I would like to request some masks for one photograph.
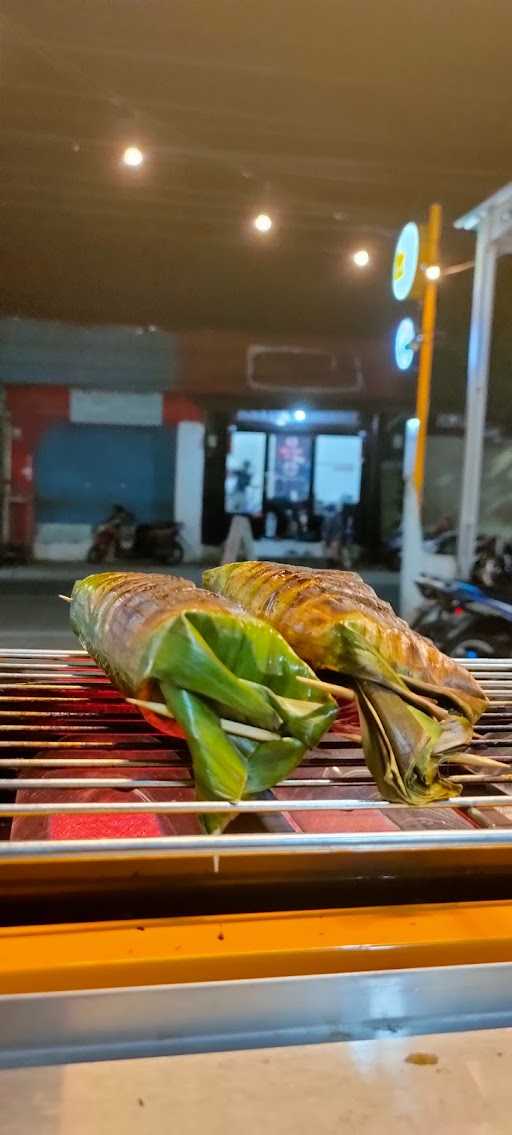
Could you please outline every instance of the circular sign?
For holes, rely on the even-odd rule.
[[[415,354],[414,343],[416,336],[416,330],[412,319],[406,316],[399,324],[396,331],[394,349],[395,359],[397,367],[402,371],[408,370],[412,364]]]
[[[420,233],[418,225],[414,222],[408,222],[401,231],[395,249],[392,272],[392,289],[394,297],[401,302],[410,295],[414,285],[418,270],[420,253]]]

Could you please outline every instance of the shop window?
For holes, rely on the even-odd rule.
[[[232,430],[230,448],[227,459],[225,486],[225,508],[227,513],[253,515],[258,515],[262,512],[263,502],[266,438],[266,433]]]
[[[339,506],[343,504],[357,504],[360,499],[362,461],[362,438],[358,436],[318,435],[316,439],[313,486],[315,512],[322,513],[330,506]]]

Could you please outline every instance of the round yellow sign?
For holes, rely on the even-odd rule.
[[[400,301],[405,300],[412,292],[418,272],[420,257],[420,231],[418,225],[414,222],[408,222],[400,232],[394,254],[392,274],[392,289],[394,297]]]

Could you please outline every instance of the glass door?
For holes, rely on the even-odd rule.
[[[265,432],[255,432],[234,430],[231,435],[230,451],[227,458],[225,485],[225,508],[227,513],[236,514],[257,515],[262,512],[263,502],[266,438]]]
[[[330,506],[340,507],[344,504],[358,504],[360,499],[362,464],[362,438],[358,436],[328,435],[318,435],[316,439],[313,486],[315,512],[322,513]]]

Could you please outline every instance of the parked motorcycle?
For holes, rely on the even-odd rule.
[[[414,628],[433,640],[446,654],[460,658],[498,658],[509,657],[512,653],[512,601],[501,598],[473,582],[447,581],[422,575],[416,582],[427,603],[421,610],[413,624]]]
[[[93,563],[100,563],[117,558],[125,558],[129,556],[134,543],[136,527],[134,514],[119,505],[115,505],[107,519],[95,528],[93,542],[87,554],[87,561]]]
[[[178,535],[182,525],[173,521],[159,524],[136,524],[134,514],[116,504],[107,520],[96,527],[93,542],[87,554],[87,560],[91,563],[102,563],[108,560],[121,559],[147,559],[163,564],[176,566],[183,561],[184,549]]]
[[[16,566],[29,563],[30,555],[28,548],[23,545],[11,543],[3,544],[0,543],[0,566],[5,566],[7,567]]]
[[[508,541],[494,536],[480,538],[477,549],[477,554],[471,574],[471,581],[484,589],[503,598],[512,598],[512,544]]]
[[[133,558],[148,559],[171,566],[180,564],[184,556],[184,548],[179,538],[179,534],[183,525],[174,521],[160,524],[142,524],[137,526],[132,551]]]

